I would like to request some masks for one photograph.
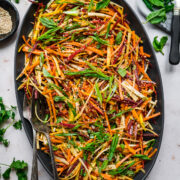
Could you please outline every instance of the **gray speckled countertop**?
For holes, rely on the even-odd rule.
[[[158,158],[152,171],[147,179],[150,180],[178,180],[180,177],[180,104],[180,65],[173,67],[169,65],[168,60],[170,45],[170,36],[167,44],[164,49],[165,54],[163,57],[160,53],[156,53],[161,73],[163,82],[165,102],[165,119],[164,134],[161,149]],[[16,101],[14,87],[14,54],[15,44],[17,33],[12,39],[0,45],[0,96],[4,97],[4,102],[8,105],[16,105]],[[14,156],[16,159],[25,160],[29,165],[29,170],[28,175],[30,178],[32,155],[32,149],[26,136],[24,130],[16,131],[12,128],[9,128],[5,136],[11,142],[9,147],[5,148],[0,144],[0,163],[10,163]],[[166,34],[153,26],[149,24],[144,24],[145,28],[149,36],[152,42],[155,35],[160,37],[166,35]],[[20,14],[21,22],[26,11],[29,6],[28,0],[20,0],[20,4],[16,5],[18,9]],[[39,180],[49,180],[51,179],[42,166],[39,163]],[[145,21],[138,12],[137,9],[135,0],[126,0],[136,12],[143,23]],[[17,180],[16,175],[12,173],[11,176],[11,180]],[[3,173],[6,167],[2,167],[2,171]],[[17,118],[19,117],[17,113]]]

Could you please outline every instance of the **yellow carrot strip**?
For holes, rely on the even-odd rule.
[[[77,155],[73,160],[74,161],[70,162],[70,165],[72,165],[83,155],[83,151],[80,151]]]
[[[144,109],[147,105],[152,99],[153,98],[149,98],[144,102],[143,103],[141,106],[142,109]]]
[[[38,59],[37,61],[32,64],[32,65],[27,67],[25,70],[28,71],[34,68],[38,65],[39,65],[40,61]]]
[[[125,139],[124,142],[128,149],[133,155],[137,153],[136,152],[132,147],[131,148]]]
[[[107,46],[107,68],[111,63],[111,58],[113,58],[112,54],[113,50],[113,46],[112,46],[114,42],[114,36],[111,36],[109,43],[111,45]]]

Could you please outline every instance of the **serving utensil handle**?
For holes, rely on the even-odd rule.
[[[36,138],[36,134],[37,134],[36,130],[33,130],[33,156],[32,165],[31,180],[38,180],[38,171],[37,156],[37,151]]]
[[[51,161],[53,172],[54,180],[58,180],[59,178],[58,177],[58,173],[57,173],[55,160],[53,150],[51,143],[50,136],[49,138],[49,133],[45,133],[46,139],[47,137],[50,152]]]
[[[172,21],[171,39],[171,45],[169,59],[170,64],[175,65],[179,64],[180,58],[179,46],[180,38],[180,11],[177,7],[177,9],[174,9],[174,13]]]

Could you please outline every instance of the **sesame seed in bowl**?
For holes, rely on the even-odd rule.
[[[19,14],[16,8],[10,1],[4,0],[5,1],[0,1],[0,42],[1,42],[11,37],[16,31],[18,27],[19,23]]]

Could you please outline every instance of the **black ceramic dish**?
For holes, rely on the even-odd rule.
[[[0,35],[0,42],[1,42],[8,39],[9,38],[15,33],[18,27],[19,23],[19,14],[17,9],[16,8],[10,1],[6,0],[0,0],[0,7],[1,7],[7,11],[8,11],[11,17],[13,23],[12,25],[12,29],[9,33]]]
[[[153,127],[159,136],[157,139],[155,146],[158,150],[156,154],[152,159],[152,160],[145,163],[145,169],[146,173],[144,174],[140,172],[135,176],[135,180],[144,180],[150,172],[155,163],[160,147],[162,139],[163,130],[164,124],[164,101],[163,90],[160,72],[156,58],[147,34],[144,29],[137,16],[136,15],[127,3],[122,0],[121,1],[117,0],[112,1],[124,7],[127,18],[130,23],[131,28],[136,31],[137,34],[142,38],[145,52],[146,52],[152,55],[150,59],[152,65],[149,71],[149,74],[153,81],[157,82],[157,96],[158,102],[156,110],[161,112],[161,116],[157,118],[156,117],[157,122]],[[22,83],[20,81],[16,81],[16,77],[19,75],[22,70],[24,66],[24,55],[22,52],[18,54],[18,48],[23,44],[22,35],[23,35],[27,36],[33,27],[31,23],[34,19],[33,20],[33,15],[37,7],[35,4],[31,5],[31,6],[27,12],[26,16],[24,18],[17,42],[15,53],[15,64],[14,68],[15,84],[16,97],[17,99],[18,107],[23,124],[28,138],[32,146],[32,131],[31,127],[29,123],[26,119],[23,118],[23,100],[24,94],[23,90],[21,91],[17,91],[18,86]],[[51,176],[52,176],[52,169],[50,163],[50,158],[44,153],[40,151],[38,153],[39,159],[44,167]]]

